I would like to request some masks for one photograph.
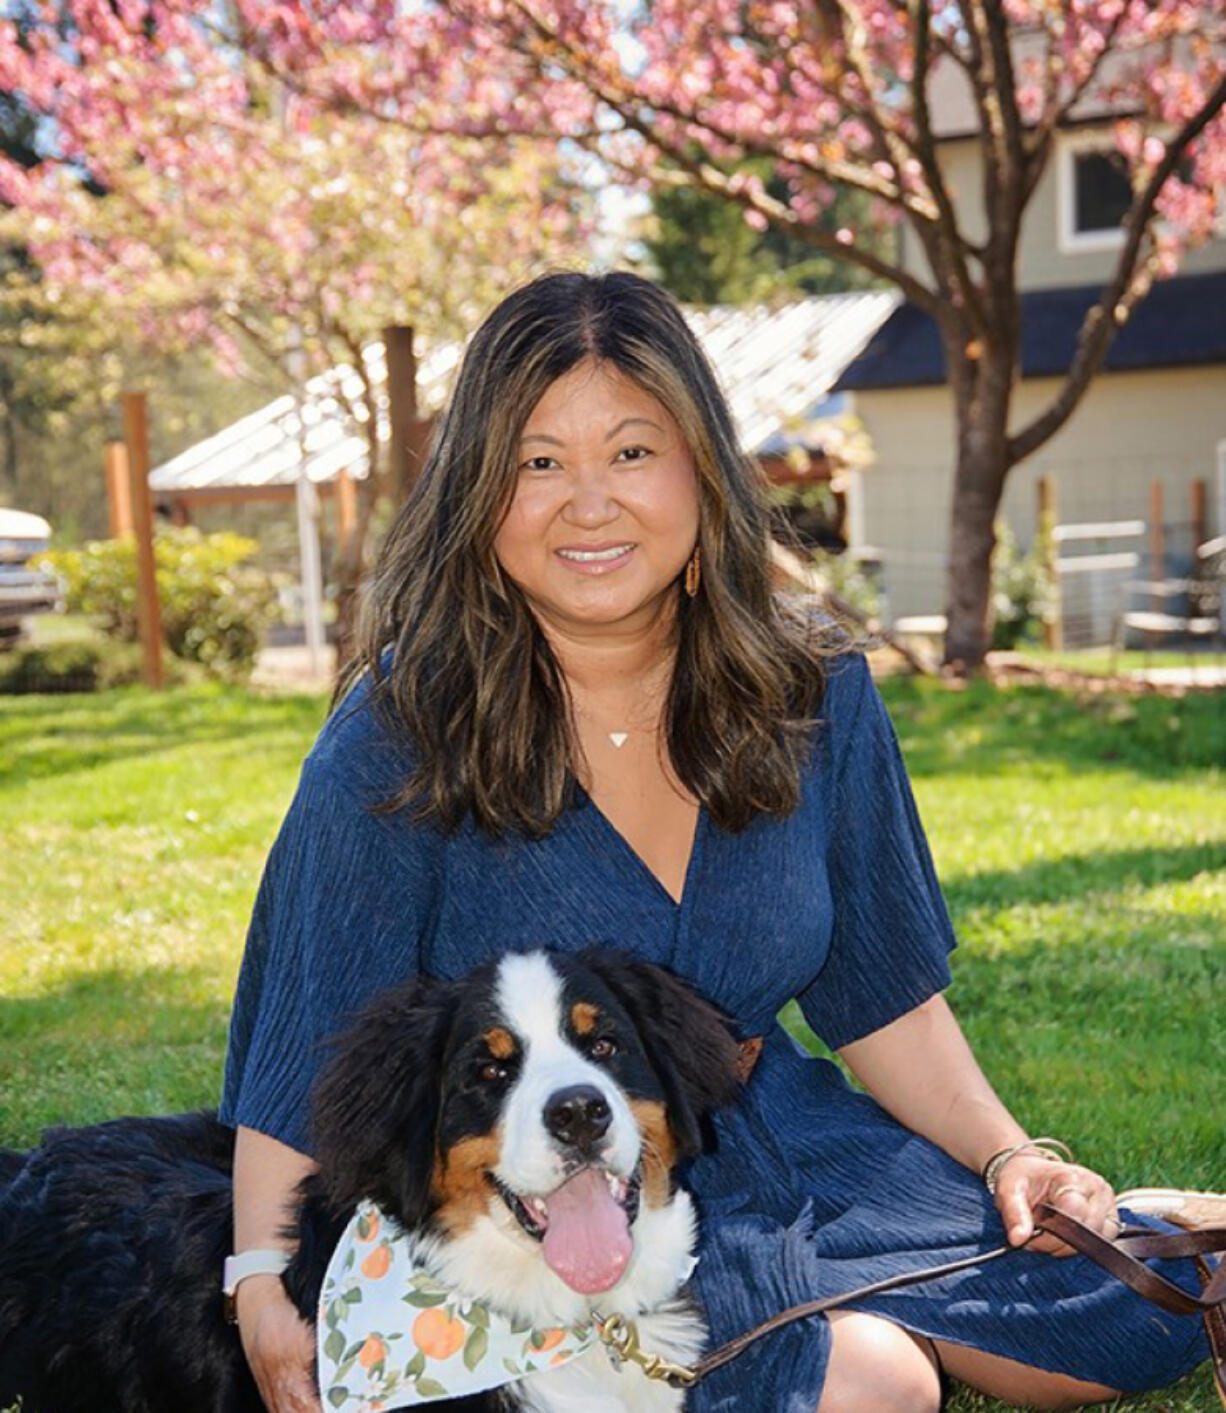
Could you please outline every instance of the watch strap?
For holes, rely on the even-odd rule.
[[[291,1253],[285,1249],[275,1248],[253,1248],[227,1257],[224,1263],[222,1289],[225,1318],[230,1323],[237,1323],[236,1294],[239,1284],[248,1277],[258,1275],[281,1275],[290,1263]]]

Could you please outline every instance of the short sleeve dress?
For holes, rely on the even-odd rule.
[[[613,945],[686,976],[733,1018],[742,1035],[767,1038],[742,1102],[716,1119],[714,1149],[691,1164],[683,1178],[698,1202],[701,1227],[695,1286],[717,1344],[790,1305],[1002,1244],[1002,1225],[979,1179],[848,1085],[836,1065],[804,1055],[775,1020],[783,1004],[796,997],[812,1029],[836,1049],[891,1022],[947,986],[954,939],[891,725],[861,656],[833,659],[799,805],[787,819],[762,817],[733,835],[700,813],[681,901],[677,903],[594,804],[583,796],[543,840],[490,839],[469,823],[450,837],[398,814],[371,812],[408,769],[401,747],[387,736],[361,687],[326,724],[303,769],[298,792],[269,858],[255,907],[233,1011],[222,1107],[223,1120],[252,1127],[308,1152],[307,1101],[326,1039],[371,995],[419,970],[452,979],[504,951]],[[864,1307],[919,1333],[1127,1390],[1164,1386],[1208,1356],[1200,1321],[1163,1314],[1084,1261],[1018,1253],[1001,1262],[862,1302]],[[689,1395],[692,1409],[813,1413],[820,1397],[829,1350],[829,1326],[819,1317],[778,1332],[711,1376]],[[1194,1288],[1194,1275],[1176,1266],[1167,1272]]]

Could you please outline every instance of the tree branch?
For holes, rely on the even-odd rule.
[[[1061,15],[1048,37],[1048,52],[1045,67],[1045,99],[1043,112],[1028,138],[1026,157],[1026,175],[1022,198],[1024,206],[1033,194],[1047,166],[1055,133],[1068,119],[1072,111],[1097,79],[1106,56],[1113,52],[1116,36],[1129,10],[1122,5],[1108,27],[1103,45],[1084,75],[1062,101],[1060,97],[1060,79],[1066,68],[1057,46],[1068,23],[1070,11],[1069,0],[1062,0]]]
[[[847,61],[868,101],[862,104],[851,103],[842,94],[843,106],[864,122],[872,137],[877,156],[891,165],[900,197],[904,191],[903,166],[911,148],[896,127],[884,121],[880,112],[870,99],[873,89],[870,61],[863,44],[863,21],[852,7],[851,0],[819,0],[818,7],[827,23],[833,22],[838,31]]]
[[[971,32],[975,66],[974,88],[981,117],[981,147],[983,155],[984,207],[989,216],[989,232],[984,256],[990,285],[1000,289],[1012,285],[1017,243],[1019,237],[1025,157],[1020,114],[1018,110],[1008,24],[1001,6],[993,0],[961,0],[961,7]],[[1009,311],[993,309],[994,318],[1005,317]]]
[[[790,163],[816,177],[863,192],[929,220],[937,214],[931,204],[906,192],[900,184],[888,182],[866,167],[836,159],[814,159],[801,151],[783,144],[762,143],[719,124],[709,117],[662,99],[645,100],[627,83],[614,83],[610,76],[595,70],[588,57],[573,48],[557,31],[520,0],[511,0],[516,10],[535,32],[543,49],[520,51],[539,65],[552,61],[559,64],[630,128],[676,161],[679,146],[662,135],[656,122],[643,117],[643,109],[706,133],[719,142],[739,149],[745,155]]]
[[[914,26],[914,54],[911,90],[917,133],[915,151],[938,209],[931,240],[924,242],[934,269],[953,290],[961,293],[967,320],[978,337],[987,336],[988,324],[980,293],[970,273],[955,210],[936,157],[936,143],[928,100],[929,56],[932,33],[930,0],[912,0],[910,18]]]
[[[898,265],[885,260],[866,248],[844,243],[833,234],[822,231],[806,223],[787,205],[764,192],[755,192],[734,183],[733,179],[712,164],[697,159],[681,149],[667,149],[636,127],[637,131],[662,150],[689,178],[679,176],[676,168],[656,167],[648,173],[651,182],[662,185],[695,185],[758,213],[771,223],[811,247],[846,260],[898,286],[908,299],[935,317],[941,313],[942,301],[939,295]],[[614,159],[609,163],[631,175],[641,176],[642,172],[624,168]]]
[[[936,315],[942,304],[937,294],[898,265],[882,259],[872,251],[842,241],[803,222],[790,207],[767,194],[739,184],[712,163],[696,159],[685,147],[660,133],[657,126],[639,110],[647,106],[627,84],[617,93],[553,28],[534,14],[521,0],[511,2],[536,33],[545,52],[529,55],[539,63],[553,59],[579,78],[599,100],[619,117],[628,130],[635,132],[704,189],[732,199],[811,246],[847,260],[896,285],[918,306]],[[710,120],[656,102],[650,108],[753,155],[791,162],[794,158],[775,147],[754,144],[713,124]],[[906,204],[906,195],[877,180],[862,180],[869,175],[844,163],[798,163],[817,175],[867,192],[897,206]],[[669,179],[666,169],[657,169],[650,175],[657,181]],[[923,214],[930,219],[933,213],[930,206]],[[610,165],[627,170],[615,160]]]

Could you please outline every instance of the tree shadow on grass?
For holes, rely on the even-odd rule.
[[[1202,873],[1226,870],[1226,841],[1208,841],[1194,844],[1090,852],[1045,859],[1011,869],[942,875],[942,887],[953,914],[981,907],[1009,907],[1020,904],[1052,904],[1097,893],[1117,893],[1135,887],[1145,888],[1186,881]]]
[[[1110,926],[1088,938],[1038,935],[1013,939],[1000,949],[976,944],[959,950],[953,965],[958,1006],[967,1006],[979,1017],[992,1016],[1023,1042],[1043,1029],[1052,1033],[1067,1025],[1070,1037],[1084,1030],[1116,1035],[1135,1048],[1160,1033],[1182,1044],[1198,1032],[1197,1053],[1226,1060],[1226,1031],[1220,1024],[1221,997],[1226,986],[1226,937],[1221,934],[1219,914],[1206,910],[1180,913],[1168,929],[1159,924],[1137,931]]]
[[[882,683],[882,693],[899,734],[909,770],[917,777],[954,774],[993,775],[1032,768],[1124,769],[1147,777],[1168,778],[1182,771],[1226,766],[1226,693],[1194,693],[1181,698],[1152,696],[1130,697],[1108,694],[1083,696],[1035,686],[1002,688],[976,681],[959,691],[909,678],[892,678]]]
[[[1057,936],[1044,933],[1039,925],[999,947],[972,944],[954,954],[949,999],[987,1075],[1008,1106],[1032,1132],[1053,1133],[1071,1143],[1079,1158],[1115,1177],[1123,1185],[1183,1185],[1221,1189],[1226,1163],[1226,1032],[1221,1023],[1222,996],[1226,995],[1226,942],[1218,914],[1209,907],[1133,930],[1123,918],[1083,941],[1067,925]],[[796,1007],[789,1007],[784,1025],[814,1054],[828,1054],[804,1026]]]
[[[1208,909],[1172,918],[1172,927],[1108,928],[1085,941],[1070,936],[1017,938],[999,949],[970,946],[954,958],[950,1001],[992,1083],[1022,1123],[1033,1131],[1055,1133],[1073,1145],[1078,1158],[1112,1177],[1121,1186],[1173,1185],[1221,1189],[1226,1163],[1226,1033],[1221,1024],[1221,1003],[1226,990],[1226,945],[1218,915]]]
[[[206,998],[215,979],[206,969],[189,967],[171,972],[151,971],[135,974],[112,970],[74,978],[56,990],[34,997],[0,998],[0,1144],[26,1146],[48,1125],[91,1123],[119,1115],[171,1112],[215,1105],[219,1089],[230,1003]]]
[[[0,700],[0,787],[13,786],[190,746],[238,740],[252,744],[283,732],[302,741],[304,751],[324,720],[322,699],[310,696],[265,697],[234,688],[210,687],[155,694],[139,689],[123,690],[90,696]]]

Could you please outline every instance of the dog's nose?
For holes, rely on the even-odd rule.
[[[609,1129],[612,1115],[606,1099],[598,1089],[590,1085],[575,1085],[555,1092],[546,1103],[544,1111],[544,1123],[550,1134],[566,1145],[579,1148],[591,1148]]]

